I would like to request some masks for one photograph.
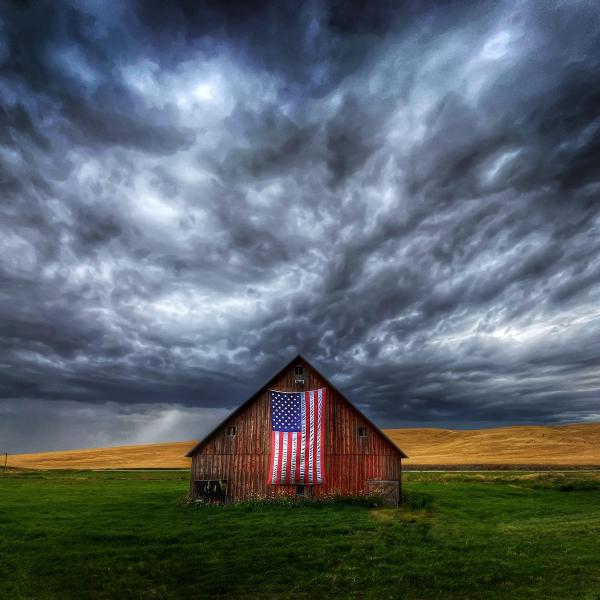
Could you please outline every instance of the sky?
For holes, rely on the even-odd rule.
[[[299,351],[381,427],[468,427],[600,421],[600,11],[597,2],[367,2],[129,2],[3,2],[0,11],[0,451],[19,452],[200,438]]]

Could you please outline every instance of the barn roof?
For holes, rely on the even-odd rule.
[[[341,392],[321,373],[299,353],[273,376],[247,400],[231,413],[185,455],[190,457],[197,453],[220,429],[227,421],[238,414],[260,395],[268,389],[274,381],[275,381],[297,362],[301,361],[311,368],[316,374],[326,382],[328,386],[336,392],[345,401],[380,435],[395,449],[402,458],[408,458],[408,456],[377,426],[369,419]]]

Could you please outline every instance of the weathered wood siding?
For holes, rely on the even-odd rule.
[[[368,480],[399,481],[401,472],[400,457],[388,440],[370,426],[360,413],[328,386],[306,363],[299,361],[293,366],[302,364],[305,370],[303,387],[296,384],[292,367],[268,387],[283,391],[299,391],[328,387],[325,424],[325,468],[326,484],[305,487],[306,493],[316,497],[333,493],[353,494],[368,492]],[[271,428],[269,394],[267,388],[240,412],[224,422],[214,436],[192,457],[192,481],[224,479],[228,481],[228,499],[234,502],[252,497],[295,493],[295,485],[273,485],[268,483]],[[358,427],[367,427],[367,437],[359,437]],[[226,435],[229,426],[236,426],[236,436]]]

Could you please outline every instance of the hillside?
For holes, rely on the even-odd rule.
[[[193,447],[195,441],[183,441],[166,443],[108,447],[104,448],[60,451],[41,453],[13,455],[8,456],[8,466],[13,467],[40,469],[118,469],[141,468],[187,468],[190,464],[190,459],[185,458],[185,454]]]
[[[411,457],[404,464],[412,465],[600,465],[600,423],[551,426],[520,426],[474,430],[454,430],[427,428],[421,429],[390,429],[385,432]],[[194,441],[50,452],[32,454],[10,455],[8,461],[8,467],[40,469],[116,469],[139,468],[188,468],[189,461],[184,454],[194,445]]]
[[[600,423],[551,426],[519,426],[473,430],[421,429],[405,429],[385,430],[391,439],[399,445],[410,458],[405,464],[440,465],[477,464],[504,465],[508,464],[521,465],[600,465]]]

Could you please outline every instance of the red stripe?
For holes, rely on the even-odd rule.
[[[274,484],[276,484],[278,479],[278,457],[274,462],[275,475]],[[278,440],[279,433],[276,431],[275,430],[274,435],[276,440]],[[274,456],[275,458],[275,453]]]
[[[273,467],[273,463],[275,455],[274,451],[275,441],[275,432],[271,430],[271,459],[269,462],[268,483],[272,484]]]
[[[310,396],[309,392],[304,392],[305,412],[305,459],[304,482],[306,485],[309,481],[308,475],[309,473],[309,458],[310,436]]]
[[[318,390],[315,390],[313,394],[313,408],[314,430],[313,457],[313,483],[317,483],[317,442],[318,428],[317,430],[318,422]]]
[[[300,467],[299,463],[300,457],[301,433],[295,431],[294,435],[296,440],[296,455],[295,470],[293,474],[293,483],[298,483],[299,479],[299,471]]]
[[[279,461],[280,451],[277,457],[276,461],[274,462],[275,468],[275,482],[273,483],[277,484],[279,479]],[[275,431],[274,434],[275,435],[277,440],[279,440],[279,432]]]
[[[283,432],[278,432],[279,438],[279,459],[278,464],[277,483],[282,484],[282,476],[283,454]]]
[[[322,389],[322,410],[321,417],[320,448],[321,450],[320,455],[321,473],[322,483],[325,484],[325,466],[324,462],[325,450],[324,442],[325,420],[326,409],[327,393],[327,388]]]
[[[288,483],[292,483],[292,474],[291,470],[292,466],[292,435],[294,435],[293,431],[288,432],[288,458],[287,467],[285,471],[287,480]]]
[[[289,432],[288,435],[288,483],[294,483],[294,474],[291,469],[292,467],[292,439],[295,435],[295,432]]]
[[[283,450],[283,446],[284,432],[279,432],[280,439],[279,446],[279,453],[280,457],[279,464],[278,479],[278,483],[284,483],[283,478],[283,468],[285,461]]]
[[[318,411],[319,407],[318,398],[318,390],[315,390],[314,395],[314,446],[313,455],[314,459],[313,476],[313,480],[316,484],[318,482],[317,477],[318,455],[317,454],[317,438],[319,434],[318,429]]]
[[[285,483],[284,476],[284,466],[286,463],[287,457],[284,453],[284,444],[285,432],[280,432],[280,454],[281,458],[280,465],[281,463],[280,476],[280,483]]]

